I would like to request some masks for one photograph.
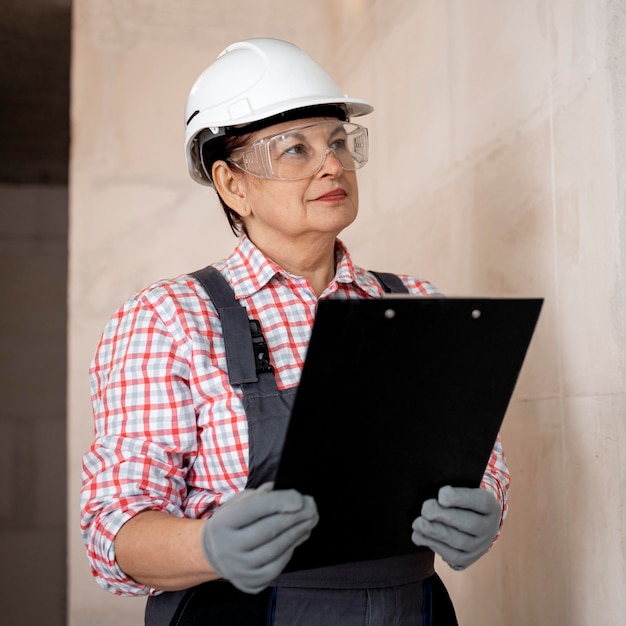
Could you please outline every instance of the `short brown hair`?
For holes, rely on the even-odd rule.
[[[249,133],[244,135],[223,135],[205,143],[202,147],[202,163],[208,177],[213,183],[211,175],[213,164],[218,161],[225,161],[228,166],[232,167],[228,159],[234,150],[245,145],[248,141]],[[245,232],[245,228],[242,220],[238,213],[228,206],[216,189],[216,191],[221,205],[226,215],[230,228],[237,237],[242,231]]]

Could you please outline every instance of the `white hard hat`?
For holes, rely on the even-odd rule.
[[[185,150],[188,169],[193,179],[207,185],[211,184],[202,166],[198,136],[203,130],[210,129],[209,138],[225,135],[225,129],[255,122],[295,109],[323,105],[338,105],[345,111],[347,118],[367,114],[373,111],[373,107],[364,100],[349,98],[320,66],[298,47],[290,43],[276,39],[258,38],[234,43],[221,52],[217,58],[198,78],[190,91],[185,110],[186,133]]]

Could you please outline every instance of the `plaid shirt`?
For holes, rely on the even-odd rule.
[[[111,318],[100,340],[90,371],[96,439],[83,457],[83,482],[81,502],[81,528],[92,570],[100,586],[116,594],[137,595],[155,592],[129,579],[116,564],[113,540],[121,526],[134,515],[147,509],[166,511],[178,517],[207,518],[223,501],[245,487],[248,473],[248,432],[241,391],[229,385],[220,319],[199,284],[191,276],[185,275],[151,285],[126,302]],[[216,264],[251,317],[260,320],[268,345],[279,389],[298,385],[318,301],[306,279],[289,274],[266,257],[243,235],[237,247],[228,258]],[[378,281],[362,269],[355,267],[340,241],[336,248],[336,275],[320,298],[377,298],[383,293]],[[502,503],[504,519],[509,476],[498,439],[482,484],[491,489]],[[412,293],[425,294],[437,293],[432,284],[402,275],[402,279]]]

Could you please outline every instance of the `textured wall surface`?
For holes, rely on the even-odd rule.
[[[86,370],[108,315],[128,296],[151,281],[194,269],[227,253],[235,243],[210,191],[188,181],[182,154],[184,101],[195,76],[231,41],[251,36],[273,36],[293,40],[323,64],[350,95],[371,100],[377,111],[366,120],[372,136],[372,160],[360,174],[361,215],[343,236],[360,265],[423,275],[450,295],[543,296],[546,304],[502,432],[513,481],[510,515],[500,541],[484,559],[462,574],[440,565],[464,626],[622,624],[626,610],[626,544],[624,539],[626,486],[626,287],[625,282],[626,110],[623,0],[472,0],[366,0],[303,2],[234,0],[224,3],[184,0],[114,0],[107,2],[75,1],[72,115],[69,386],[70,616],[73,626],[141,623],[142,600],[117,598],[101,592],[90,578],[78,532],[77,505],[80,457],[92,434]]]

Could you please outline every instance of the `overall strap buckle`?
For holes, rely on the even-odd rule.
[[[274,369],[270,362],[269,351],[261,329],[260,321],[253,319],[249,319],[251,336],[252,336],[252,344],[254,355],[255,365],[257,374],[268,372],[273,373]]]

